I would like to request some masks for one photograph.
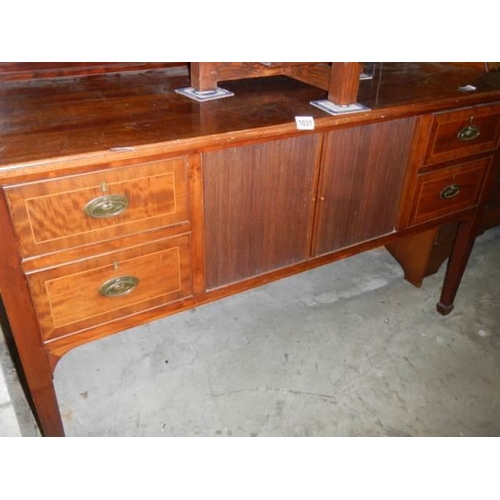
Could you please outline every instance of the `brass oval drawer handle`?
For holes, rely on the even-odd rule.
[[[440,198],[443,199],[449,199],[453,198],[459,194],[461,190],[460,186],[456,184],[452,184],[444,188],[440,193]]]
[[[99,292],[102,296],[110,298],[123,296],[133,291],[137,287],[139,283],[139,279],[133,276],[119,276],[111,279],[103,283],[99,288]]]
[[[124,212],[128,208],[129,204],[128,198],[123,195],[104,195],[90,201],[85,205],[84,210],[85,214],[93,218],[100,219],[114,217]]]
[[[471,141],[477,138],[480,134],[480,129],[474,125],[468,125],[459,131],[457,135],[457,138],[462,141]]]

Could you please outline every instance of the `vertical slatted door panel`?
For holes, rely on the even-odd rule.
[[[329,133],[326,140],[319,191],[317,215],[313,245],[313,255],[321,255],[387,234],[394,230],[404,178],[407,168],[415,124],[415,117],[336,130]]]
[[[319,154],[319,135],[310,134],[304,136],[210,152],[203,155],[205,204],[205,247],[207,288],[212,289],[255,276],[304,260],[308,258],[313,210],[316,165]]]

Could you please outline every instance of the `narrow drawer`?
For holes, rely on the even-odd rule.
[[[492,158],[487,158],[480,160],[464,163],[454,167],[446,168],[429,173],[419,175],[410,217],[410,225],[416,224],[435,219],[473,207],[478,203],[486,175]]]
[[[455,159],[495,149],[498,144],[500,133],[500,105],[493,106],[478,106],[450,112],[435,114],[431,125],[431,134],[424,162],[426,165]]]
[[[23,256],[33,256],[96,242],[188,220],[187,179],[187,156],[89,173],[5,187],[6,195],[14,226],[19,239]]]
[[[192,294],[190,235],[184,234],[177,237],[157,241],[51,269],[34,272],[28,275],[28,281],[44,340],[50,340],[60,337],[148,309],[175,301]]]

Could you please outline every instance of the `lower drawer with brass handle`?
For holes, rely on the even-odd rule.
[[[440,198],[443,199],[449,199],[454,198],[454,197],[459,195],[462,189],[460,185],[456,184],[451,184],[451,185],[444,187],[440,193]]]
[[[414,225],[474,207],[478,203],[485,177],[492,159],[487,158],[462,164],[429,173],[419,175],[412,205],[409,224]]]
[[[134,276],[120,276],[111,279],[103,283],[99,288],[99,292],[102,296],[110,298],[117,297],[121,297],[133,291],[137,287],[139,283],[139,279]]]
[[[468,125],[460,130],[457,135],[458,140],[465,142],[472,141],[478,138],[481,134],[480,128],[474,125]]]
[[[192,295],[191,258],[190,234],[183,234],[176,237],[168,238],[84,260],[41,271],[36,271],[28,274],[28,280],[44,339],[49,340],[57,338],[154,307],[169,303]]]

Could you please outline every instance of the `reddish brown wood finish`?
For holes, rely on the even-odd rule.
[[[216,288],[304,260],[308,258],[317,160],[319,156],[319,138],[316,134],[300,137],[211,152],[203,155],[205,183],[205,220],[206,280],[208,289]]]
[[[28,278],[44,341],[50,340],[76,332],[151,308],[181,299],[192,294],[191,245],[189,234],[130,248],[85,260],[30,274]],[[107,297],[100,294],[100,288],[106,281],[129,275],[138,279],[137,288],[122,296]],[[133,241],[121,241],[123,246],[131,245]]]
[[[0,261],[0,292],[7,314],[10,326],[14,336],[15,344],[29,391],[28,397],[34,406],[35,417],[44,436],[62,436],[64,432],[52,379],[52,369],[48,354],[43,346],[39,331],[38,323],[33,309],[27,284],[21,265],[16,237],[9,220],[4,195],[0,192],[0,225],[2,237],[1,244],[2,257]]]
[[[489,171],[491,160],[491,156],[483,159],[460,164],[453,167],[443,168],[436,171],[424,174],[418,176],[409,223],[411,225],[431,220],[436,220],[443,216],[476,206],[480,200],[485,178]],[[452,194],[451,198],[446,198],[446,190],[456,188],[456,194]]]
[[[188,221],[187,164],[187,156],[113,169],[103,169],[95,173],[72,176],[6,187],[6,195],[14,224],[24,256],[32,256],[106,240],[155,228]],[[104,218],[95,218],[85,213],[84,208],[90,202],[111,195],[125,196],[129,206],[121,213],[115,216]]]
[[[454,221],[443,225],[439,228],[435,237],[432,250],[425,275],[431,275],[437,272],[443,263],[449,256],[452,250],[458,225],[458,223]],[[413,248],[419,248],[416,243]]]
[[[386,245],[387,249],[391,254],[400,264],[404,271],[405,279],[417,287],[421,286],[424,278],[427,274],[433,246],[438,232],[438,228],[431,228],[433,229],[393,241]]]
[[[123,317],[113,322],[96,326],[78,333],[57,339],[45,344],[53,370],[56,365],[58,359],[70,350],[84,343],[162,318],[166,316],[212,302],[252,288],[278,280],[285,277],[349,257],[387,244],[395,238],[395,234],[390,234],[348,247],[335,252],[306,260],[272,271],[196,295],[176,302],[145,310],[133,315]],[[397,235],[403,237],[434,227],[428,223],[417,229],[413,228],[403,231]]]
[[[193,294],[201,294],[206,290],[205,275],[205,244],[203,190],[203,175],[200,158],[200,155],[191,155],[189,158],[189,198],[192,246],[192,270]]]
[[[435,220],[442,216],[475,206],[482,200],[484,205],[478,231],[481,232],[490,227],[500,224],[500,212],[495,211],[495,183],[484,191],[485,182],[490,170],[492,161],[498,166],[498,159],[491,156],[498,144],[499,105],[470,107],[456,111],[428,115],[421,120],[417,144],[413,158],[414,165],[407,179],[407,199],[404,205],[400,226],[417,223],[427,220]],[[455,239],[457,224],[451,223],[427,233],[416,234],[388,245],[388,249],[403,267],[408,280],[419,287],[425,277],[436,272],[442,264],[450,255]],[[458,141],[457,136],[461,128],[469,126],[471,117],[482,133],[472,141]],[[438,196],[444,188],[453,184],[460,187],[460,192],[454,197],[446,201]],[[434,163],[439,160],[447,160],[443,163]],[[489,212],[490,205],[494,209]]]
[[[292,77],[310,84],[316,85],[323,89],[328,89],[329,81],[329,65],[325,63],[275,62],[263,63],[265,62],[233,62],[229,63],[215,62],[194,62],[190,64],[191,80],[191,86],[201,92],[208,91],[216,89],[220,81],[224,81],[281,75],[286,75]]]
[[[460,220],[458,227],[454,245],[448,262],[446,274],[439,302],[437,304],[437,309],[443,316],[448,314],[454,309],[454,300],[474,244],[477,231],[477,218],[472,216]]]
[[[421,286],[424,278],[437,272],[445,260],[449,257],[454,240],[457,227],[457,223],[452,222],[439,227],[435,227],[426,231],[399,238],[385,246],[391,254],[401,265],[405,274],[405,279],[417,287]]]
[[[62,77],[69,77],[108,73],[114,73],[128,71],[134,71],[149,70],[168,67],[179,66],[185,66],[187,63],[122,63],[110,62],[106,63],[98,62],[65,62],[57,63],[51,62],[35,63],[31,62],[11,63],[2,62],[0,65],[0,82]]]
[[[492,74],[486,77],[473,68],[436,64],[386,64],[373,80],[360,82],[357,100],[374,111],[338,117],[327,116],[309,105],[309,101],[327,97],[326,91],[283,77],[226,82],[238,97],[198,104],[173,92],[190,84],[186,75],[168,70],[113,76],[3,84],[0,89],[1,183],[0,224],[4,257],[0,263],[0,289],[43,432],[48,435],[61,435],[63,431],[50,375],[59,357],[77,345],[295,273],[412,235],[436,229],[440,224],[462,220],[447,274],[439,308],[445,314],[451,307],[473,243],[483,199],[456,212],[434,213],[408,228],[420,175],[457,168],[458,163],[484,160],[492,154],[490,150],[479,153],[484,156],[463,159],[453,156],[450,164],[423,164],[434,118],[431,113],[498,101],[500,93]],[[20,247],[36,216],[27,214],[16,235],[3,194],[14,184],[40,183],[32,193],[20,193],[24,204],[32,196],[49,215],[56,207],[46,186],[60,184],[65,192],[72,192],[61,178],[91,177],[104,170],[111,176],[131,166],[159,161],[160,170],[168,167],[162,160],[176,156],[187,158],[188,176],[181,181],[181,219],[152,224],[156,208],[134,223],[137,232],[124,235],[101,233],[94,240],[88,226],[69,249],[57,246],[30,250],[29,257],[22,261]],[[160,300],[147,294],[137,303],[131,302],[110,312],[91,299],[84,319],[65,306],[61,296],[66,284],[75,289],[83,276],[82,296],[88,297],[97,281],[89,278],[94,272],[103,280],[116,262],[127,267],[130,260],[139,259],[142,282],[153,279],[152,289],[161,293],[163,281],[152,273],[153,256],[162,254],[168,262],[167,285],[177,282],[172,269],[179,275],[181,295]],[[352,196],[366,217],[381,210],[373,224],[349,224],[331,241],[319,231],[321,223],[328,232],[326,212],[312,210],[318,196],[335,195],[336,189],[344,196]],[[419,126],[401,197],[402,214],[397,233],[392,230],[402,173],[406,167],[406,155],[414,120]],[[296,131],[294,116],[311,114],[316,120],[316,131],[307,134]],[[48,326],[47,292],[53,295],[53,312],[59,325]],[[479,91],[467,96],[456,89],[465,83],[475,84]],[[182,248],[179,266],[171,262],[171,248]],[[324,245],[325,254],[311,258],[311,247]],[[17,225],[23,217],[17,206],[10,205]],[[53,219],[37,230],[38,235],[53,229]],[[163,206],[172,197],[159,195],[154,207]],[[339,158],[349,160],[353,172],[346,171]],[[333,225],[349,218],[337,212]],[[376,182],[392,187],[386,195]],[[33,302],[42,324],[44,344]],[[319,157],[326,136],[330,143]],[[322,171],[321,190],[317,192],[321,167]],[[143,188],[155,192],[152,183]],[[70,208],[79,209],[75,200]],[[31,282],[32,301],[27,281]]]
[[[190,72],[191,86],[200,92],[212,91],[216,89],[218,85],[217,64],[213,62],[199,63],[190,63]]]
[[[425,158],[424,164],[433,164],[456,159],[475,154],[493,150],[497,147],[500,135],[500,106],[477,106],[458,111],[435,114],[430,132],[431,136]],[[469,126],[477,129],[478,136],[468,140],[459,138],[460,132],[466,130]]]
[[[362,67],[360,63],[352,62],[333,62],[331,69],[328,93],[328,100],[341,105],[356,103],[358,100],[358,92]]]
[[[454,309],[454,301],[464,272],[481,225],[484,209],[487,198],[487,194],[492,188],[494,176],[494,172],[492,168],[488,168],[483,185],[482,195],[480,197],[477,209],[469,215],[465,215],[459,219],[458,228],[450,256],[448,262],[444,281],[439,302],[437,304],[437,311],[444,315],[448,314]],[[492,160],[493,165],[500,161],[500,150],[497,150]]]
[[[293,66],[284,69],[283,74],[292,78],[317,87],[324,90],[328,90],[330,83],[330,70],[331,64],[325,63],[315,63],[317,64],[312,64]]]
[[[496,90],[487,80],[489,75],[467,68],[434,63],[413,63],[391,64],[385,63],[377,80],[360,81],[358,101],[374,110],[368,113],[358,113],[337,117],[329,116],[309,104],[310,100],[325,99],[328,94],[323,90],[283,77],[228,82],[226,87],[236,93],[236,97],[199,104],[176,94],[173,90],[190,85],[187,75],[173,74],[170,70],[114,75],[99,75],[78,80],[68,79],[8,84],[0,86],[0,118],[2,145],[0,164],[1,179],[17,180],[43,174],[53,176],[55,162],[59,163],[58,173],[68,173],[73,169],[89,169],[111,157],[114,162],[139,158],[164,151],[173,154],[219,145],[233,145],[258,140],[275,139],[297,133],[293,117],[297,115],[309,115],[316,118],[316,131],[329,130],[335,126],[353,125],[500,100],[500,87]],[[477,93],[463,94],[455,89],[465,81],[478,86]],[[114,148],[130,147],[117,152]]]
[[[327,134],[324,146],[323,168],[318,193],[318,204],[313,243],[313,255],[328,253],[350,245],[374,238],[394,231],[404,177],[406,173],[415,124],[414,117],[375,124],[336,130]]]

